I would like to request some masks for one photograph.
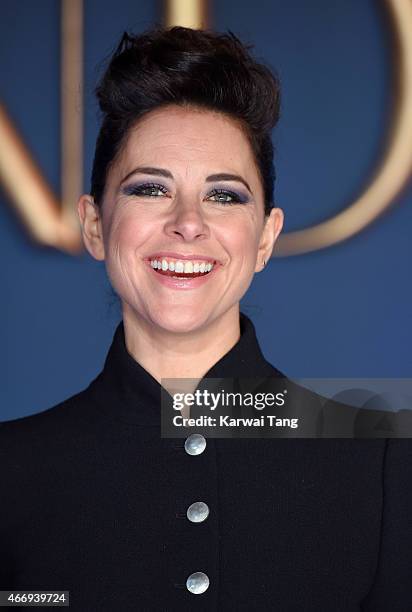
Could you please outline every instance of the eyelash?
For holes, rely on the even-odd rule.
[[[124,192],[127,195],[133,195],[137,196],[141,195],[145,196],[148,194],[141,194],[146,189],[159,189],[163,194],[167,193],[167,189],[162,185],[154,183],[148,183],[143,185],[133,186],[125,189]],[[229,195],[234,201],[222,201],[214,200],[217,202],[225,205],[242,204],[247,203],[242,200],[238,194],[229,190],[214,188],[208,197],[222,194]],[[146,197],[156,197],[155,195],[150,195]]]

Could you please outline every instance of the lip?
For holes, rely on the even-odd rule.
[[[148,261],[158,258],[163,257],[169,257],[174,259],[185,260],[195,260],[206,261],[212,263],[216,263],[220,264],[220,262],[214,258],[205,255],[192,253],[186,254],[180,254],[176,252],[166,251],[159,251],[161,252],[156,252],[149,256],[144,259]]]
[[[205,275],[193,278],[189,278],[179,279],[160,274],[155,269],[151,267],[149,258],[144,260],[151,273],[158,281],[160,283],[167,287],[174,289],[181,290],[195,289],[207,283],[217,272],[221,267],[220,263],[216,263],[211,271]],[[209,260],[212,261],[217,261],[215,260]]]

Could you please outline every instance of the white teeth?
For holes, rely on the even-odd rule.
[[[200,262],[184,261],[178,260],[169,262],[166,258],[162,258],[162,260],[155,259],[150,261],[151,267],[155,269],[160,269],[163,271],[171,270],[172,272],[189,274],[192,273],[205,273],[210,272],[213,268],[215,264],[204,262]]]

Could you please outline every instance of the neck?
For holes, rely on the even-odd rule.
[[[191,332],[176,333],[166,330],[139,316],[126,305],[123,305],[123,318],[126,346],[128,351],[136,361],[160,383],[162,378],[187,378],[200,380],[208,371],[219,360],[236,344],[240,337],[239,312],[239,304],[237,304],[218,318]]]

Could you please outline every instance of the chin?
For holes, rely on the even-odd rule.
[[[161,311],[157,310],[153,312],[150,319],[153,324],[169,332],[178,333],[192,332],[200,328],[209,320],[210,316],[206,312],[194,307],[180,307],[172,308],[168,307]]]

